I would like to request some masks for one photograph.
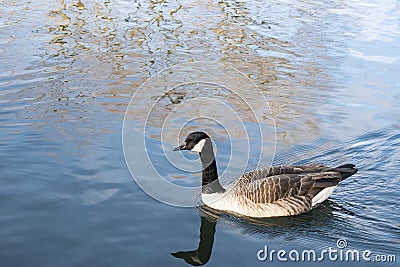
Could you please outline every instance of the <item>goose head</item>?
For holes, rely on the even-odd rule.
[[[202,193],[213,193],[217,192],[220,193],[225,191],[221,185],[218,180],[218,174],[212,142],[210,138],[206,133],[202,132],[191,132],[186,138],[184,143],[174,149],[174,151],[183,150],[188,150],[199,153],[200,158],[202,165]]]
[[[205,147],[211,146],[212,147],[210,138],[206,133],[202,132],[191,132],[186,138],[183,144],[175,148],[174,147],[174,151],[183,150],[189,150],[195,152],[201,153]]]

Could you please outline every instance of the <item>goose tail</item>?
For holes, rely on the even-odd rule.
[[[343,180],[351,176],[357,172],[358,170],[355,166],[354,164],[343,164],[345,165],[341,165],[333,169],[335,171],[340,173],[342,177],[342,181]]]

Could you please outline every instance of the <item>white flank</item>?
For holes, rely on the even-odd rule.
[[[225,193],[202,194],[202,199],[203,203],[212,208],[218,210],[224,211],[233,212],[247,216],[254,217],[269,217],[264,214],[262,209],[258,209],[253,207],[251,207],[244,205],[239,205],[237,198],[234,194],[230,194],[229,192]]]
[[[327,199],[333,192],[337,186],[331,186],[333,187],[328,187],[319,192],[312,200],[312,206],[314,206],[320,203],[321,203]]]
[[[208,206],[212,207],[217,205],[219,204],[216,204],[221,202],[221,198],[222,198],[226,195],[223,193],[213,193],[211,194],[203,194],[201,195],[203,203],[207,205]]]

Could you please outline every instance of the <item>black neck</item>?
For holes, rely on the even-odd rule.
[[[206,151],[202,153],[200,153],[201,162],[202,162],[202,193],[210,194],[213,193],[222,192],[226,191],[224,189],[219,182],[218,178],[218,174],[216,162],[214,156],[214,154],[211,147],[211,151]]]

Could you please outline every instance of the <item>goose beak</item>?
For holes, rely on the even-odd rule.
[[[173,149],[173,151],[183,150],[187,150],[186,145],[184,144],[181,145]]]

